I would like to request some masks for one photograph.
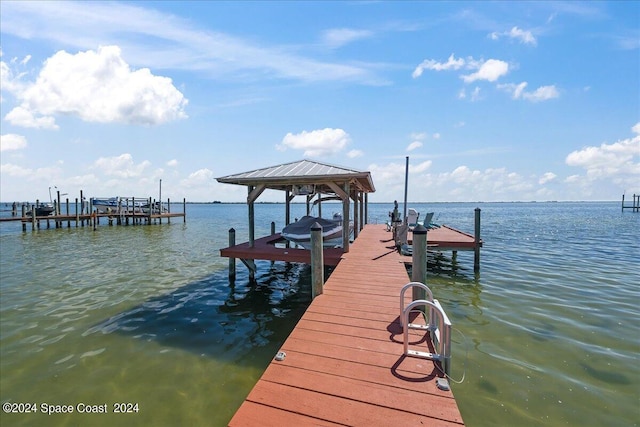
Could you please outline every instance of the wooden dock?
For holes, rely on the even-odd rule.
[[[254,246],[251,248],[248,242],[221,249],[220,252],[222,257],[245,259],[295,262],[311,264],[311,252],[308,250],[284,246],[286,241],[279,233],[275,234],[254,240]],[[333,266],[337,266],[343,254],[342,248],[325,248],[324,253],[324,259],[325,265]]]
[[[283,361],[273,360],[230,422],[230,426],[288,425],[358,425],[377,426],[404,425],[459,426],[464,424],[452,392],[438,389],[436,379],[443,376],[436,364],[429,360],[403,356],[403,337],[399,322],[399,297],[401,288],[410,281],[404,264],[385,225],[366,225],[325,284],[323,294],[316,297],[281,348],[287,354]],[[420,336],[412,335],[412,343],[421,341]]]
[[[291,247],[285,247],[286,240],[281,237],[280,232],[254,240],[253,248],[247,242],[220,249],[220,253],[222,257],[242,259],[296,262],[311,264],[311,258],[310,251]],[[442,251],[474,251],[477,247],[482,247],[482,240],[477,242],[474,236],[456,229],[444,225],[428,231],[428,244],[430,249]],[[324,265],[337,266],[344,254],[341,248],[324,248]],[[392,240],[392,233],[384,231],[384,226],[380,226],[384,235],[384,240]],[[387,244],[393,248],[393,240]],[[410,261],[410,257],[403,257],[404,260]]]
[[[65,223],[67,228],[71,228],[71,223],[75,223],[75,227],[88,225],[95,227],[100,224],[101,219],[107,221],[111,226],[114,222],[119,225],[123,224],[128,225],[130,221],[132,225],[144,223],[149,224],[157,220],[161,223],[164,218],[168,221],[172,218],[182,218],[186,221],[186,213],[171,213],[169,212],[149,214],[145,213],[125,213],[116,215],[112,214],[94,212],[89,214],[85,213],[81,214],[66,214],[30,217],[32,216],[17,216],[0,218],[0,222],[21,222],[23,230],[25,232],[29,223],[33,229],[40,229],[43,222],[47,224],[45,228],[51,228],[51,223],[56,228],[63,228]]]

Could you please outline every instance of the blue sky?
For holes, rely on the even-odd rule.
[[[369,201],[386,202],[403,198],[406,155],[410,158],[409,201],[620,200],[622,194],[640,193],[640,2],[245,2],[2,2],[1,7],[1,154],[0,200],[48,200],[50,187],[74,197],[78,195],[156,197],[162,179],[162,199],[197,201],[245,201],[247,188],[217,183],[214,178],[305,158],[371,172],[377,190]],[[282,193],[268,192],[259,201],[283,201]]]

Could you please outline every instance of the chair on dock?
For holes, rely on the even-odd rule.
[[[407,226],[408,224],[410,230],[412,230],[418,225],[419,217],[420,215],[418,211],[413,208],[409,208],[408,210],[407,221]]]
[[[409,226],[406,224],[399,224],[396,228],[394,237],[395,241],[395,245],[399,252],[404,255],[411,255],[411,247],[408,243],[408,234]]]
[[[431,225],[434,214],[434,212],[430,212],[428,213],[427,213],[422,223],[423,226],[428,229],[435,228]]]

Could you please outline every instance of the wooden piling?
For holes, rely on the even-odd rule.
[[[236,276],[236,259],[231,257],[229,259],[229,279],[234,280]],[[235,246],[236,239],[235,238],[235,229],[230,227],[229,232],[229,247],[231,247]]]
[[[481,238],[480,234],[481,214],[481,208],[475,208],[475,215],[474,238],[474,272],[478,272],[480,268],[480,246]]]
[[[311,258],[312,292],[312,301],[317,296],[323,294],[324,276],[324,261],[322,227],[317,221],[311,228]]]
[[[412,281],[427,284],[427,228],[420,224],[418,224],[413,230],[412,270]],[[418,287],[412,287],[412,294],[413,300],[426,299],[426,291]]]

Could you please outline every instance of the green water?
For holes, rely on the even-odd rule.
[[[1,426],[132,425],[226,425],[306,308],[309,298],[309,268],[294,264],[260,262],[256,282],[249,282],[244,266],[238,262],[238,278],[230,284],[227,274],[227,260],[219,258],[219,249],[227,245],[227,228],[235,227],[239,241],[246,239],[246,205],[189,205],[186,222],[150,226],[53,229],[22,233],[18,224],[0,223],[0,400],[4,403],[26,403],[20,410],[36,408],[38,413],[0,413]],[[480,274],[473,274],[471,253],[460,253],[455,264],[446,253],[431,266],[428,283],[454,323],[453,378],[465,380],[452,388],[467,426],[524,425],[539,426],[630,426],[640,424],[640,309],[640,271],[640,214],[620,213],[618,203],[540,204],[481,204],[483,248]],[[474,204],[435,205],[415,205],[421,212],[436,211],[436,221],[472,231]],[[256,235],[267,235],[270,221],[284,218],[282,205],[258,205]],[[71,405],[75,413],[43,415],[43,405]],[[370,222],[385,221],[389,205],[371,205]],[[108,413],[80,414],[81,404],[104,408]],[[130,409],[130,413],[114,413],[115,409]]]

